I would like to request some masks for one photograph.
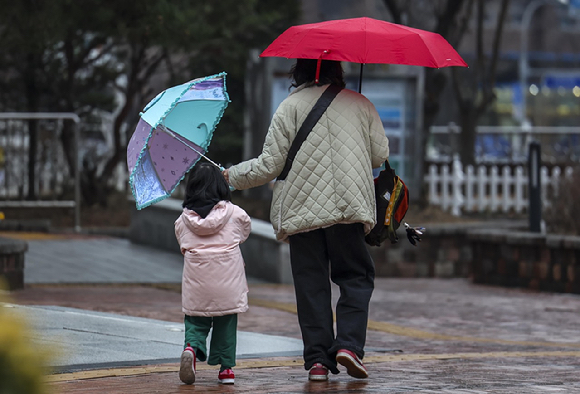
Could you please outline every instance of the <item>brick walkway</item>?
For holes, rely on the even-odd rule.
[[[366,361],[371,377],[363,381],[350,378],[344,373],[332,376],[328,383],[308,383],[299,358],[239,359],[235,386],[220,386],[217,382],[217,370],[200,362],[197,382],[191,386],[182,385],[177,376],[178,364],[173,364],[91,371],[52,376],[50,385],[59,393],[173,393],[184,392],[223,393],[314,393],[318,392],[445,393],[513,393],[580,392],[580,296],[549,294],[471,285],[465,280],[378,279],[372,302]],[[47,285],[28,287],[11,295],[20,304],[58,305],[181,322],[180,295],[176,286],[167,287],[118,285],[62,286]],[[250,290],[251,302],[250,312],[240,315],[240,330],[288,336],[299,338],[292,287],[282,285],[252,285]]]
[[[368,380],[355,380],[343,373],[331,377],[328,383],[309,383],[300,359],[295,357],[238,359],[235,386],[220,386],[217,382],[217,369],[200,362],[197,382],[192,386],[183,385],[178,378],[178,363],[83,371],[49,376],[49,384],[55,393],[175,393],[188,392],[211,393],[416,393],[497,393],[522,394],[551,392],[580,393],[580,296],[568,294],[553,294],[473,285],[466,280],[412,279],[396,279],[378,278],[372,299],[365,362],[371,375]],[[57,272],[51,271],[52,284],[29,284],[25,289],[11,293],[13,302],[29,305],[53,305],[157,319],[182,323],[179,284],[163,284],[159,279],[146,283],[112,283],[58,284],[61,279]],[[300,338],[292,287],[284,285],[250,284],[250,311],[239,316],[239,330]],[[71,254],[89,246],[86,239],[80,238],[66,245]],[[126,247],[129,254],[135,252],[130,245],[110,240],[105,243],[109,249]],[[100,258],[81,254],[86,264],[97,264]],[[53,252],[51,259],[57,259],[58,249],[55,242],[48,250]],[[99,254],[117,254],[119,250],[100,249]],[[59,267],[58,261],[50,261],[55,270]]]

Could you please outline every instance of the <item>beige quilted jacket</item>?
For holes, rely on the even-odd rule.
[[[389,153],[388,140],[376,109],[369,100],[354,91],[343,89],[336,97],[310,133],[298,152],[286,180],[275,182],[270,218],[278,239],[283,240],[290,235],[340,223],[364,223],[366,232],[370,231],[376,222],[375,202],[372,169],[380,166],[386,159]],[[278,176],[284,167],[288,151],[300,126],[328,85],[319,87],[305,84],[293,91],[280,105],[274,115],[266,137],[262,153],[257,157],[229,168],[229,181],[236,189],[241,190],[265,184]]]

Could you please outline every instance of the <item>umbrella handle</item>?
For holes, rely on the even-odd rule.
[[[329,50],[324,50],[317,60],[317,65],[315,77],[315,83],[317,84],[319,83],[319,79],[321,64],[322,58],[324,55],[329,53]]]
[[[361,93],[362,87],[363,70],[363,63],[361,63],[360,67],[359,84],[359,91],[357,92]]]
[[[229,181],[228,183],[229,189],[231,192],[237,190],[237,189],[230,184],[229,185]],[[224,166],[219,165],[219,168],[222,173],[226,170]]]

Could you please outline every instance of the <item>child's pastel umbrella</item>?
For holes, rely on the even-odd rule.
[[[169,197],[188,171],[195,165],[202,156],[214,164],[205,154],[212,138],[213,133],[229,102],[225,84],[225,72],[211,76],[195,79],[184,84],[167,89],[156,96],[144,109],[135,131],[128,144],[127,151],[127,162],[130,175],[129,181],[136,202],[138,210]]]

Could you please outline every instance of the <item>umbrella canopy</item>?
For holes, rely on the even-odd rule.
[[[289,28],[278,37],[261,53],[260,57],[278,57],[342,61],[355,62],[363,64],[369,63],[400,64],[422,66],[436,68],[452,66],[459,66],[468,67],[466,63],[455,50],[441,35],[418,29],[365,17],[359,18],[336,20],[294,26]]]
[[[362,63],[380,63],[413,65],[437,68],[451,66],[468,66],[465,62],[447,41],[439,34],[370,18],[363,17],[292,26],[277,38],[262,52],[261,57],[273,56],[278,57],[335,60]]]
[[[138,210],[169,197],[185,175],[207,151],[215,129],[221,118],[229,102],[225,84],[226,72],[197,79],[168,89],[157,95],[144,109],[135,131],[127,146],[127,162],[130,175],[130,185]]]

